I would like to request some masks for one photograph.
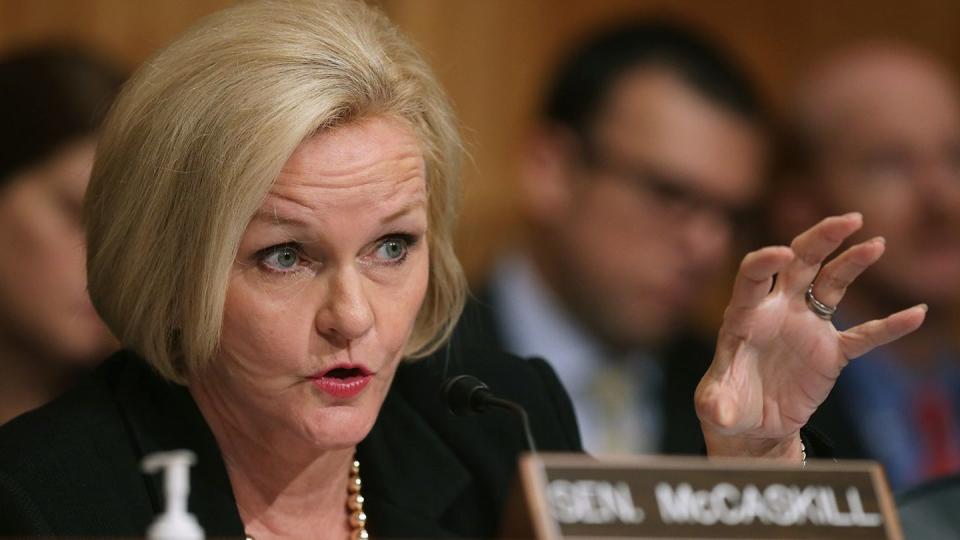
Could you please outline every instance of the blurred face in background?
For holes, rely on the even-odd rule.
[[[878,52],[850,57],[825,74],[806,104],[812,128],[823,133],[815,187],[809,195],[819,197],[825,214],[855,210],[864,212],[863,238],[882,235],[888,239],[885,255],[863,278],[872,286],[871,295],[905,305],[918,302],[952,305],[960,305],[960,102],[955,85],[940,68],[924,59],[901,52]]]
[[[666,69],[645,68],[625,76],[614,86],[604,109],[598,117],[591,141],[570,141],[565,163],[552,173],[562,177],[569,191],[565,201],[542,213],[549,239],[535,246],[544,272],[551,275],[558,291],[599,335],[614,346],[629,347],[654,344],[666,338],[684,322],[731,256],[736,223],[759,189],[763,152],[762,143],[753,125],[701,95]]]
[[[87,294],[86,285],[84,239],[80,219],[80,209],[93,161],[95,142],[91,139],[83,139],[66,145],[45,161],[18,172],[0,188],[0,243],[4,248],[0,254],[0,333],[5,347],[41,360],[87,366],[98,361],[114,346],[112,338],[94,311]]]

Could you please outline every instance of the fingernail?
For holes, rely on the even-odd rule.
[[[924,312],[928,312],[928,305],[925,303],[921,304],[919,306]]]
[[[862,219],[862,214],[859,212],[851,212],[846,214],[842,217],[847,218],[858,218]]]
[[[871,242],[878,242],[885,245],[886,241],[884,237],[882,236],[878,236],[871,239]]]

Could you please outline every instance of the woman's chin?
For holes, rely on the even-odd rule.
[[[364,408],[352,405],[329,405],[316,412],[309,420],[307,426],[307,436],[312,445],[321,450],[337,450],[356,446],[368,435],[376,420],[377,411],[372,412]]]

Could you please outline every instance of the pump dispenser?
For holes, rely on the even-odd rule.
[[[204,540],[205,534],[195,517],[186,510],[190,486],[189,481],[189,467],[196,462],[196,455],[188,450],[176,450],[174,451],[153,453],[145,457],[141,463],[145,472],[152,473],[164,470],[165,511],[150,526],[147,531],[147,540]]]

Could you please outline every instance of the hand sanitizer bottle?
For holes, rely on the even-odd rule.
[[[150,454],[142,460],[142,468],[149,474],[164,470],[164,490],[166,502],[165,511],[150,526],[147,531],[147,540],[204,540],[205,535],[196,518],[186,510],[189,492],[189,466],[194,464],[196,460],[195,454],[187,449]]]

